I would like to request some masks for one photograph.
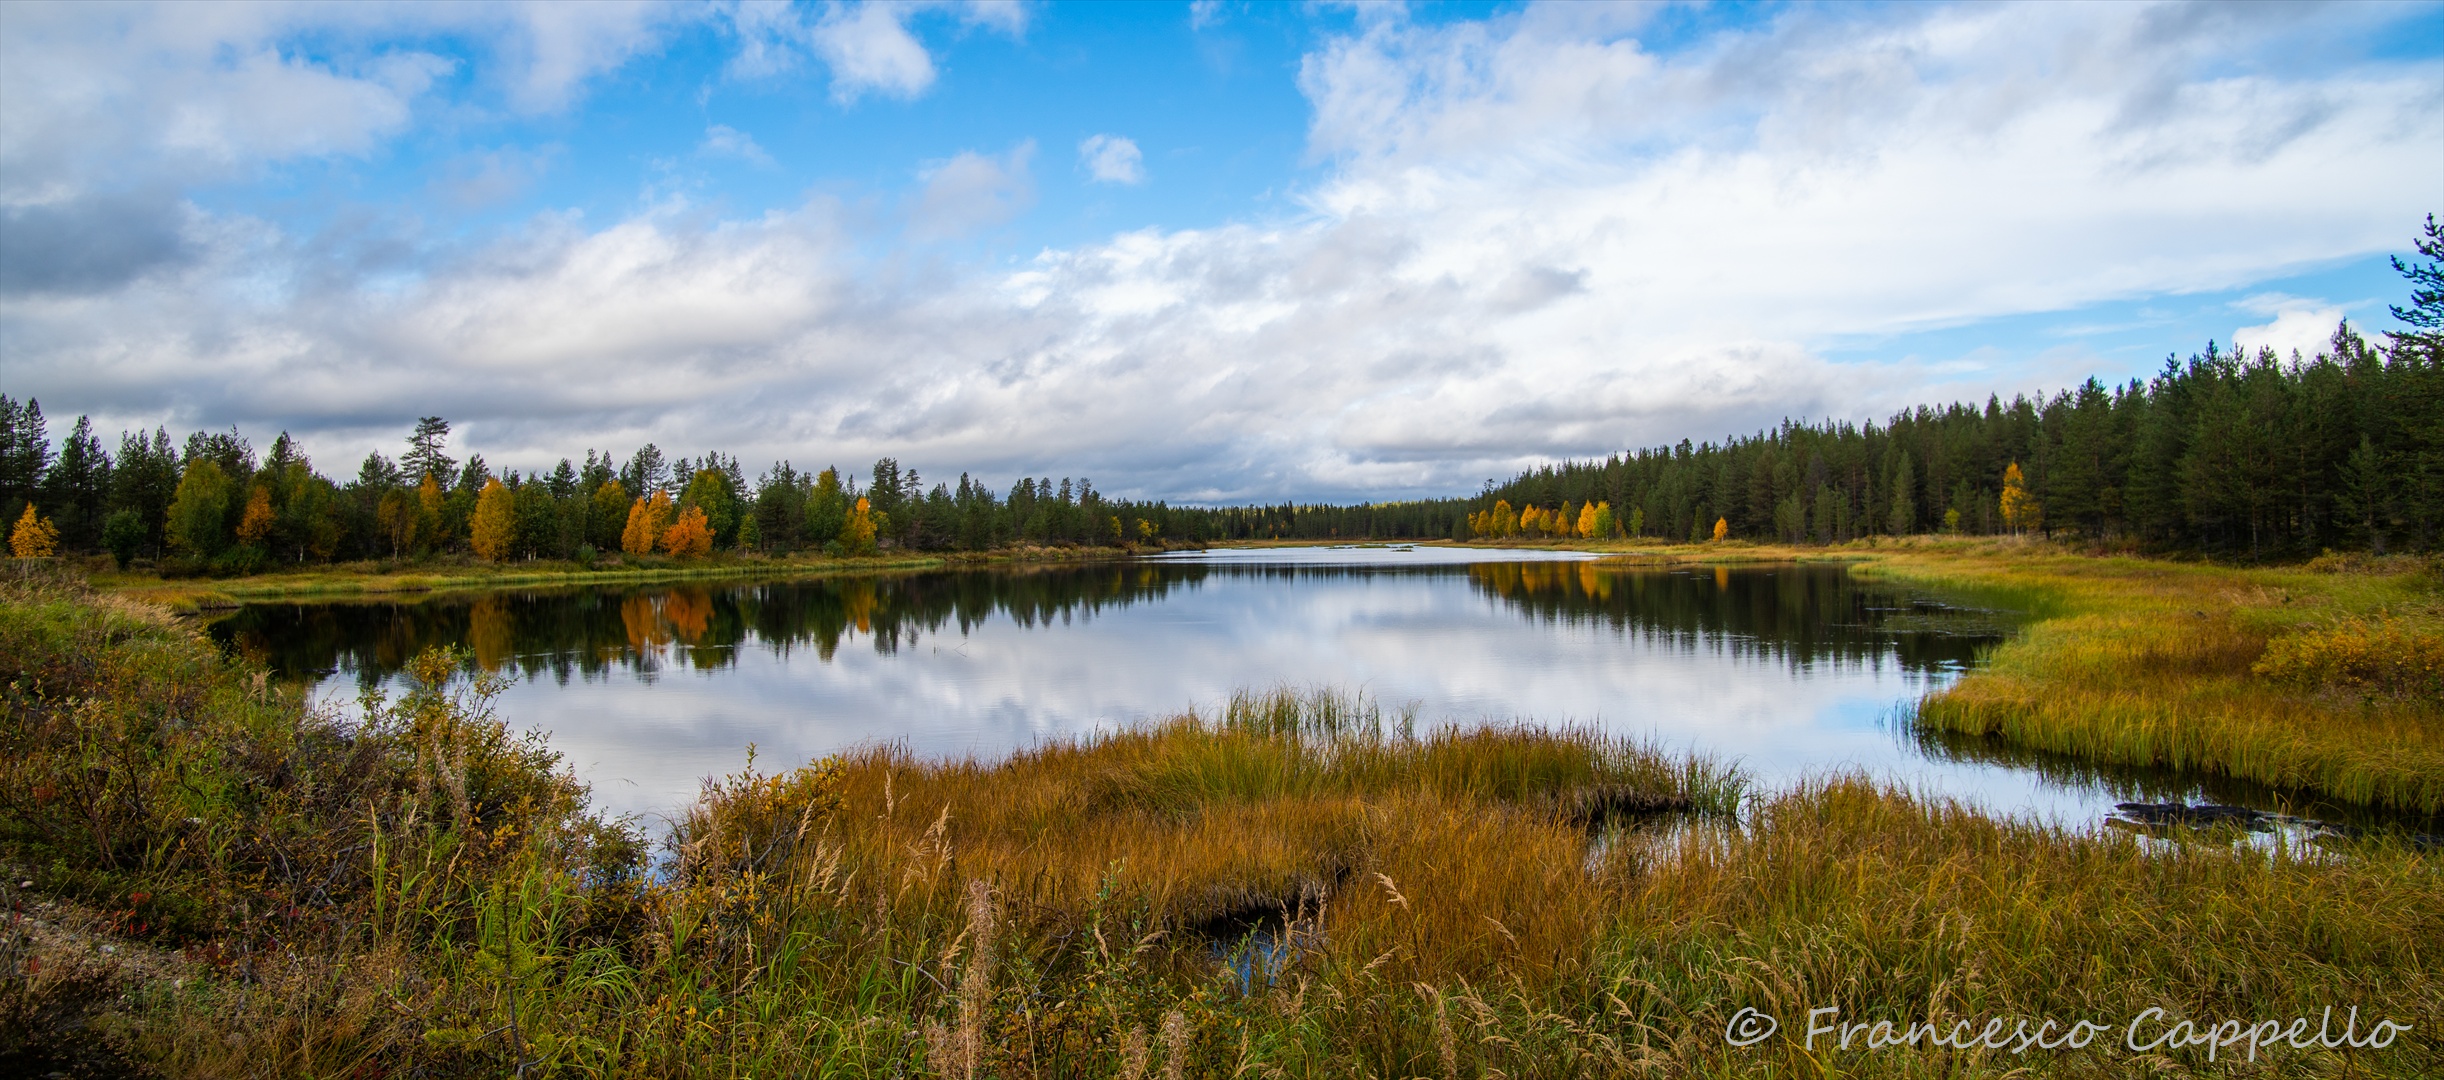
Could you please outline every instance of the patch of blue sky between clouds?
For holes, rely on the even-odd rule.
[[[1272,6],[1226,6],[1195,26],[1185,5],[1037,5],[1020,35],[915,18],[909,29],[932,51],[933,83],[909,97],[870,92],[842,102],[822,61],[807,55],[765,73],[738,72],[739,36],[721,22],[699,19],[676,26],[653,54],[591,79],[574,107],[538,113],[510,109],[481,79],[487,51],[447,35],[386,45],[440,56],[450,71],[421,103],[412,129],[366,153],[294,160],[189,193],[202,209],[264,217],[301,236],[371,215],[410,219],[422,242],[477,236],[553,213],[601,226],[680,205],[716,219],[747,219],[833,198],[873,225],[881,245],[897,243],[896,227],[932,172],[964,153],[1005,156],[1029,140],[1058,151],[1033,156],[1027,211],[944,253],[1014,260],[1140,228],[1199,228],[1273,210],[1295,212],[1287,197],[1314,171],[1303,155],[1307,106],[1295,82],[1300,59],[1321,35],[1347,28],[1347,16]],[[1097,135],[1127,139],[1139,148],[1147,184],[1098,185],[1067,149]],[[296,60],[348,68],[356,59],[343,50],[297,48]]]
[[[2404,281],[2383,255],[2352,259],[2226,289],[2183,293],[2159,293],[2090,304],[2066,310],[2008,315],[1888,334],[1850,335],[1814,343],[1818,353],[1835,362],[1912,361],[1966,381],[1991,382],[2001,395],[2060,392],[2093,375],[2110,386],[2153,377],[2169,358],[2183,361],[2213,344],[2228,353],[2237,342],[2252,354],[2265,345],[2287,359],[2295,348],[2312,357],[2345,318],[2362,336],[2381,343],[2384,332],[2404,328],[2390,313],[2390,305],[2406,303]]]

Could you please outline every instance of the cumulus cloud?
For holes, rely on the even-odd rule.
[[[475,250],[428,253],[408,275],[316,276],[310,243],[236,216],[183,220],[174,258],[140,242],[89,275],[117,291],[0,294],[8,383],[53,405],[143,421],[289,427],[328,460],[394,444],[413,416],[442,412],[492,461],[532,467],[591,444],[640,444],[849,465],[888,453],[935,476],[1087,472],[1106,490],[1208,500],[1446,493],[1536,461],[1754,428],[1786,415],[1867,418],[1918,400],[2020,386],[2029,372],[1960,359],[1835,364],[1823,342],[2158,293],[2238,287],[2310,263],[2395,247],[2444,181],[2434,147],[2443,94],[2428,70],[2399,66],[2285,67],[2286,43],[2365,16],[2357,9],[2026,6],[1793,12],[1671,52],[1644,45],[1636,11],[1563,6],[1431,27],[1380,14],[1320,48],[1301,68],[1322,175],[1290,220],[1129,232],[996,270],[879,255],[829,202],[736,222],[659,209],[603,225],[553,215]],[[909,236],[951,238],[1010,219],[1032,200],[1031,144],[936,163],[907,207]],[[2270,345],[2287,317],[2333,322],[2315,302],[2257,311]]]
[[[2341,305],[2322,300],[2277,294],[2258,294],[2246,298],[2234,305],[2240,310],[2272,318],[2268,323],[2236,329],[2230,338],[2237,349],[2252,355],[2262,348],[2271,348],[2278,357],[2289,358],[2295,353],[2303,357],[2313,356],[2328,347],[2337,327],[2347,316]]]
[[[811,30],[813,46],[831,69],[834,98],[847,103],[870,91],[903,98],[916,97],[932,85],[936,73],[929,54],[903,23],[907,10],[893,4],[867,3],[832,8]]]
[[[1015,0],[967,0],[963,2],[831,2],[809,22],[798,7],[783,0],[734,0],[718,9],[741,46],[729,65],[730,75],[743,78],[768,78],[796,69],[803,53],[811,53],[828,67],[834,101],[847,104],[871,93],[911,100],[924,94],[937,78],[931,52],[909,27],[912,20],[933,13],[946,14],[962,27],[983,27],[1015,37],[1022,35],[1027,23],[1026,8]]]
[[[1145,178],[1140,150],[1133,140],[1123,137],[1097,133],[1079,144],[1079,154],[1092,179],[1097,182],[1128,184],[1141,183]]]

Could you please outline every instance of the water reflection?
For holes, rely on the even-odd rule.
[[[1894,728],[1895,710],[1968,665],[1998,633],[1994,619],[1849,578],[1836,566],[1790,566],[1672,571],[1552,557],[1378,549],[1295,553],[1283,564],[1251,556],[728,584],[512,591],[401,602],[251,605],[212,627],[219,638],[340,700],[389,678],[422,647],[461,644],[480,666],[521,676],[500,705],[512,722],[544,728],[612,810],[660,811],[682,804],[702,777],[736,768],[752,742],[766,761],[801,760],[873,740],[900,741],[917,753],[997,755],[1042,739],[1214,705],[1239,688],[1324,685],[1361,690],[1394,707],[1414,703],[1427,723],[1511,720],[1590,725],[1735,757],[1767,784],[1830,768],[1855,767],[2003,809],[2086,815],[2111,803],[2110,793],[2065,790],[2026,768],[1930,755]]]
[[[1009,571],[942,572],[772,583],[518,590],[401,601],[250,605],[213,626],[214,636],[287,675],[353,674],[362,685],[376,685],[428,646],[463,645],[478,667],[560,682],[624,672],[650,679],[675,665],[703,672],[733,667],[746,646],[785,656],[807,648],[824,664],[858,638],[885,657],[942,632],[964,636],[997,617],[1026,630],[1094,618],[1127,605],[1156,602],[1219,577],[1247,587],[1324,588],[1355,582],[1463,577],[1471,589],[1531,623],[1601,626],[1667,650],[1723,647],[1737,657],[1767,659],[1802,669],[1827,661],[1891,661],[1907,672],[1958,671],[1997,636],[1986,620],[1965,621],[1957,633],[1938,622],[1952,608],[1862,586],[1834,566],[1658,571],[1580,561],[1407,567],[1136,564]],[[1916,616],[1905,629],[1890,625],[1898,612]]]

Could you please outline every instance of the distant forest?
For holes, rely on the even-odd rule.
[[[595,450],[527,475],[450,455],[444,418],[420,420],[396,460],[374,452],[343,482],[326,477],[284,432],[261,454],[241,432],[121,433],[113,453],[82,416],[55,446],[38,402],[0,395],[0,508],[15,555],[110,552],[123,563],[152,558],[172,572],[243,573],[277,564],[466,554],[492,561],[595,558],[615,552],[687,559],[720,550],[771,553],[984,550],[1020,545],[1122,545],[1277,538],[1318,540],[1567,537],[1738,538],[1813,545],[1921,533],[2030,533],[2148,550],[2255,559],[2294,557],[2331,549],[2436,552],[2444,519],[2444,233],[2430,215],[2414,263],[2393,260],[2412,287],[2412,305],[2391,310],[2408,328],[2372,344],[2344,323],[2316,356],[2241,355],[2213,345],[2145,380],[2110,387],[2094,379],[2054,396],[1918,407],[1879,424],[1795,423],[1722,442],[1656,447],[1532,470],[1467,497],[1379,504],[1190,507],[1107,497],[1085,479],[1022,478],[1001,493],[967,476],[934,484],[886,457],[863,478],[777,463],[750,479],[736,456],[674,457],[650,444],[622,458]]]

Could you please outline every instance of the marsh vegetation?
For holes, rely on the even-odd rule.
[[[404,688],[345,725],[151,609],[61,581],[18,577],[0,609],[10,708],[0,790],[16,911],[0,1005],[12,1062],[56,1061],[65,1033],[169,1075],[1689,1076],[2256,1073],[2422,1077],[2438,1070],[2444,907],[2437,855],[2390,829],[2305,843],[2239,843],[2217,827],[2144,833],[2003,819],[1851,774],[1762,789],[1734,762],[1533,723],[1451,730],[1331,692],[1243,694],[1207,712],[975,762],[880,749],[721,779],[663,836],[599,817],[549,746],[519,737],[457,656],[422,654]],[[2077,718],[2046,700],[2073,683],[2209,703],[2266,694],[2285,703],[2217,722],[2435,725],[2432,685],[2408,678],[2435,631],[2424,569],[2338,566],[2254,578],[2192,567],[1951,551],[1884,560],[1866,573],[1971,576],[2021,590],[2048,620],[1926,706],[2013,700],[2028,738]],[[2256,1064],[2196,1047],[2128,1052],[2120,1027],[2151,1007],[2201,1024],[2317,1016],[2329,1004],[2414,1026],[2385,1049],[2280,1048]],[[1808,1010],[1831,1005],[1848,1021],[2090,1019],[2113,1034],[2084,1050],[1841,1051],[1800,1045]],[[2331,791],[2417,806],[2417,760],[2389,773],[2372,734],[2284,775],[2381,778]],[[2281,749],[2202,738],[2182,766],[2232,771]],[[1782,1035],[1742,1048],[1723,1036],[1743,1008],[1780,1017]],[[2045,627],[2082,618],[2126,635],[2100,654]],[[2154,605],[2235,627],[2227,638],[2147,615]],[[2064,758],[2114,759],[2113,742],[2064,740]]]

